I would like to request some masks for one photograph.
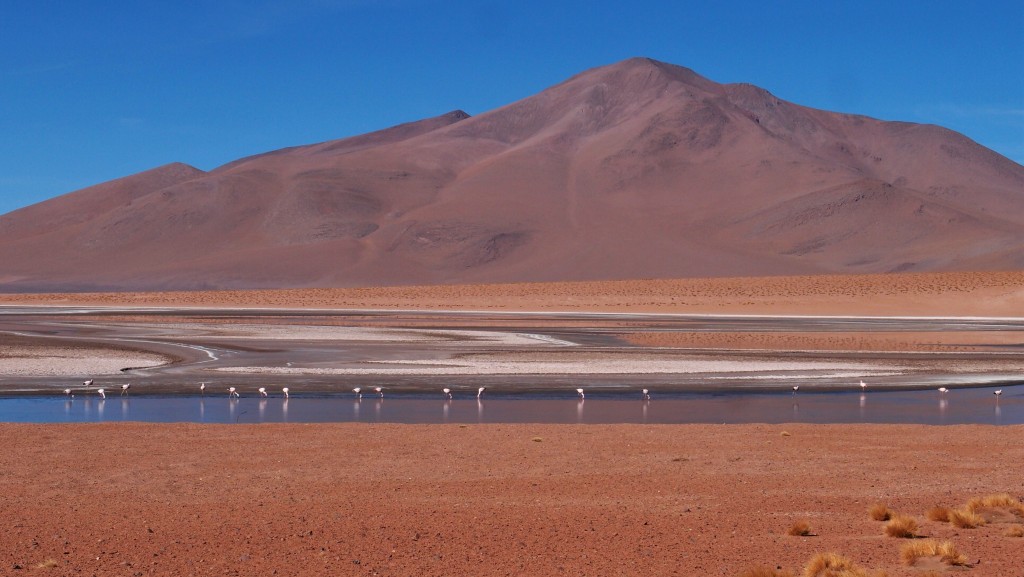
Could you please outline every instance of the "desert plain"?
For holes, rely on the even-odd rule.
[[[798,573],[816,552],[838,552],[871,574],[1024,576],[1024,543],[1017,530],[1024,520],[1010,511],[986,511],[988,524],[962,529],[925,516],[931,506],[960,507],[974,497],[1002,493],[1024,497],[1022,426],[820,425],[797,424],[699,425],[601,425],[495,424],[475,425],[301,424],[229,425],[122,423],[72,424],[2,424],[0,568],[5,574],[133,575],[737,575],[754,566]],[[546,315],[563,312],[780,317],[896,317],[1007,320],[1005,328],[964,323],[964,330],[866,331],[651,330],[617,325],[615,334],[630,347],[728,353],[846,355],[861,353],[953,355],[950,366],[978,360],[996,350],[1001,372],[1024,368],[1019,354],[1024,338],[1012,322],[1024,312],[1024,272],[907,274],[256,291],[0,295],[0,305],[11,307],[110,307],[132,323],[131,307],[451,311],[532,312],[530,327],[543,331]],[[925,558],[912,567],[901,562],[900,548],[913,540],[886,536],[883,522],[870,519],[867,509],[878,502],[917,520],[916,537],[953,541],[968,564],[953,567]],[[5,332],[0,357],[6,370],[55,356],[45,349],[67,344]],[[83,357],[128,354],[108,343]],[[789,529],[798,521],[808,522],[810,536],[790,536]]]

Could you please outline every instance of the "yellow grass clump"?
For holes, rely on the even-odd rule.
[[[892,513],[885,503],[877,503],[869,508],[869,514],[872,519],[878,521],[887,521],[892,517]]]
[[[811,558],[804,570],[803,577],[870,577],[866,570],[858,566],[848,559],[837,554],[831,553],[820,553]],[[885,572],[880,572],[874,577],[885,577]]]
[[[950,517],[951,509],[937,505],[927,511],[926,515],[929,520],[939,522],[950,522]]]
[[[963,509],[951,510],[949,513],[949,522],[953,525],[959,528],[975,528],[987,524],[984,518],[970,509],[965,508]]]
[[[1014,537],[1019,538],[1024,537],[1024,525],[1012,525],[1004,532],[1004,536],[1009,537]]]
[[[908,566],[913,566],[920,558],[937,557],[944,563],[951,566],[963,566],[967,564],[967,557],[959,552],[951,541],[945,541],[939,542],[935,540],[930,539],[926,540],[908,542],[901,547],[900,554],[902,562]]]
[[[891,537],[904,538],[915,538],[918,527],[917,521],[911,517],[903,515],[893,515],[886,524],[885,529],[885,534]]]
[[[788,534],[792,536],[808,536],[812,534],[810,525],[808,520],[796,520],[791,526],[788,531]]]
[[[1024,517],[1024,505],[1017,499],[1006,493],[1001,493],[972,498],[965,507],[966,510],[975,513],[982,509],[997,509],[995,508],[1007,509],[1016,515]]]

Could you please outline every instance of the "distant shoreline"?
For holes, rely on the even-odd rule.
[[[663,279],[427,286],[391,286],[356,288],[332,288],[74,293],[0,293],[0,305],[49,305],[219,307],[369,309],[432,309],[506,311],[646,312],[651,313],[893,316],[950,316],[1013,317],[1024,315],[1024,271],[961,272],[676,279]]]

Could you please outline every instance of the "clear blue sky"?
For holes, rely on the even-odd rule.
[[[689,67],[714,81],[754,83],[787,100],[814,107],[895,120],[940,124],[958,131],[1016,161],[1024,164],[1024,1],[876,1],[696,2],[608,1],[258,0],[102,1],[4,0],[0,5],[0,213],[97,183],[178,160],[206,170],[248,154],[358,134],[460,108],[474,115],[536,93],[580,71],[639,55]]]

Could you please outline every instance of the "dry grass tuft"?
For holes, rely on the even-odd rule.
[[[885,503],[877,503],[869,508],[869,514],[872,519],[878,521],[887,521],[892,517],[892,513]]]
[[[763,567],[752,567],[739,574],[738,577],[794,577],[791,572]]]
[[[944,563],[951,566],[963,566],[967,564],[967,557],[959,552],[951,541],[945,541],[939,542],[935,540],[929,539],[906,543],[901,547],[900,554],[902,562],[908,566],[912,566],[920,559],[930,557],[938,557]]]
[[[914,518],[903,515],[895,515],[886,523],[885,530],[885,534],[891,537],[904,538],[912,538],[916,536],[916,532],[918,528],[918,523]]]
[[[792,536],[808,536],[812,535],[810,525],[808,520],[796,520],[788,530],[788,534]]]
[[[974,513],[982,509],[1006,509],[1019,516],[1024,517],[1024,505],[1017,499],[1006,493],[1000,493],[970,499],[964,509],[968,511]]]
[[[782,431],[779,436],[788,437],[792,434],[787,431]]]
[[[49,558],[42,562],[38,564],[34,567],[37,569],[50,569],[55,568],[59,566],[59,562],[51,558]]]
[[[1024,537],[1024,525],[1013,525],[1008,527],[1004,533],[1004,536],[1009,537],[1014,537],[1019,538]]]
[[[984,518],[971,510],[964,508],[965,509],[951,510],[949,513],[949,522],[959,528],[974,528],[986,525],[986,522]]]
[[[929,520],[939,522],[950,522],[950,517],[951,509],[937,505],[927,511],[926,515]]]
[[[532,438],[531,441],[536,442],[543,442],[543,438],[538,436]]]
[[[820,553],[813,556],[806,566],[803,573],[803,577],[868,577],[868,573],[848,559],[835,553]]]

